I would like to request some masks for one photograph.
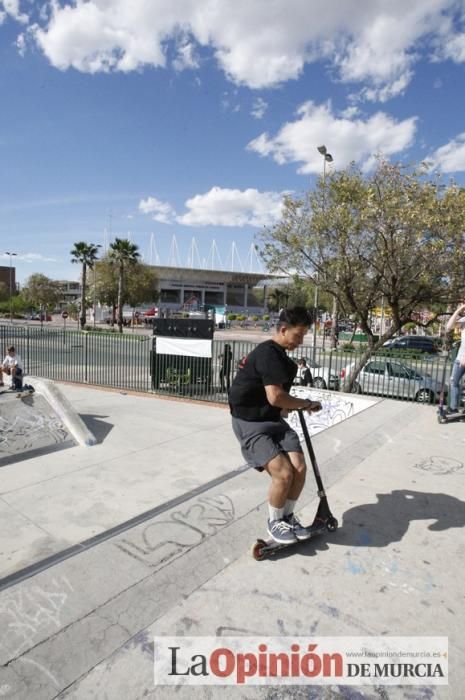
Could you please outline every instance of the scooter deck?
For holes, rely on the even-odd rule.
[[[331,518],[317,526],[313,525],[311,526],[312,532],[311,536],[305,540],[299,540],[289,543],[279,543],[272,539],[265,540],[261,539],[257,539],[252,548],[252,556],[256,561],[260,561],[274,555],[279,551],[299,544],[303,544],[326,532],[333,532],[338,528],[338,523],[335,518]]]
[[[461,420],[465,419],[465,414],[462,410],[458,410],[453,413],[446,413],[439,411],[438,414],[438,422],[441,424],[445,424],[449,422]]]

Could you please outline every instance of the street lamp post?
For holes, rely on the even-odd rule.
[[[323,210],[325,210],[326,186],[326,163],[330,163],[333,162],[333,157],[327,150],[326,145],[322,145],[316,148],[323,157]],[[331,345],[334,350],[337,346],[337,327],[339,311],[338,310],[338,301],[335,295],[333,301],[331,336]]]
[[[325,196],[326,174],[326,163],[330,163],[333,162],[333,158],[331,154],[327,150],[325,144],[317,148],[318,151],[323,157],[323,201],[325,204]]]
[[[14,252],[10,252],[6,251],[5,254],[9,256],[9,296],[10,318],[10,323],[12,324],[13,322],[12,307],[12,257],[17,255],[18,254]]]
[[[95,328],[96,322],[96,261],[94,261],[93,266],[93,325]],[[96,248],[100,248],[103,247],[99,244],[97,244]]]

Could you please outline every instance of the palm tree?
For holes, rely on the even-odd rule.
[[[92,269],[97,258],[97,253],[100,246],[92,243],[86,243],[81,241],[74,244],[74,248],[71,252],[72,259],[72,263],[79,263],[82,265],[81,280],[81,297],[80,320],[81,329],[84,328],[86,321],[86,284],[87,268]]]
[[[124,292],[124,271],[127,266],[136,263],[140,256],[138,252],[138,246],[127,239],[123,239],[115,238],[114,242],[109,245],[110,249],[109,256],[112,261],[118,265],[118,322],[119,332],[122,333],[123,329],[123,314]]]

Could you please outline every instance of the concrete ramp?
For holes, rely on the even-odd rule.
[[[51,381],[28,376],[27,383],[34,387],[35,393],[20,398],[17,393],[6,391],[0,394],[0,467],[15,462],[50,452],[78,445],[93,445],[97,441],[63,394]]]

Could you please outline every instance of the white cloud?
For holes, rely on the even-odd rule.
[[[19,22],[24,24],[29,21],[28,15],[22,12],[20,8],[20,0],[0,0],[0,24],[9,16],[13,19]]]
[[[173,66],[176,70],[181,71],[187,69],[191,69],[198,68],[200,64],[195,44],[187,40],[179,46],[177,50],[177,55],[173,62]]]
[[[416,117],[398,121],[384,112],[379,112],[365,119],[360,118],[351,120],[347,118],[335,116],[332,112],[330,104],[317,105],[312,102],[307,102],[300,107],[295,121],[286,123],[274,137],[264,133],[248,144],[248,149],[256,152],[263,156],[270,156],[279,164],[298,162],[302,163],[298,171],[303,174],[322,173],[322,156],[317,150],[317,145],[324,144],[332,155],[337,169],[343,168],[353,161],[360,163],[364,168],[372,167],[374,154],[380,153],[387,157],[402,151],[411,144],[416,130]]]
[[[176,213],[169,203],[163,202],[154,197],[149,196],[146,200],[142,199],[139,203],[139,211],[145,214],[151,214],[153,220],[163,223],[168,224],[173,222]]]
[[[453,140],[437,149],[430,157],[433,165],[440,170],[445,173],[465,171],[465,132],[462,132]]]
[[[57,262],[57,259],[44,256],[44,255],[36,253],[24,253],[20,254],[18,253],[12,259],[13,264],[18,261],[29,263],[38,262]],[[9,261],[9,256],[5,254],[0,254],[0,259],[8,259]]]
[[[465,62],[465,33],[460,33],[454,34],[452,33],[445,37],[443,45],[440,50],[440,56],[444,59],[449,59],[457,63],[461,63]]]
[[[355,105],[351,105],[345,109],[340,112],[340,117],[347,119],[351,119],[356,116],[360,113],[360,111],[359,107]]]
[[[241,107],[238,101],[238,90],[235,90],[231,92],[224,92],[221,101],[221,105],[222,109],[226,112],[230,111],[231,112],[236,113],[240,111]]]
[[[33,253],[26,253],[19,256],[19,259],[27,263],[42,262],[57,262],[57,258],[46,257],[41,254]]]
[[[204,194],[199,194],[186,201],[186,206],[189,211],[183,215],[176,218],[179,223],[190,226],[205,226],[212,225],[217,226],[240,227],[248,226],[257,227],[272,225],[281,217],[283,194],[272,192],[263,192],[250,188],[243,191],[235,189],[213,187],[210,191]]]
[[[347,0],[343,4],[321,0],[288,0],[284,2],[250,2],[246,0],[205,0],[201,3],[196,0],[75,0],[74,5],[51,2],[51,17],[41,20],[41,26],[34,29],[36,41],[52,64],[61,69],[72,67],[85,72],[130,71],[146,66],[166,67],[170,40],[177,46],[173,63],[175,69],[198,68],[197,48],[201,46],[210,50],[221,68],[234,83],[256,89],[273,86],[300,77],[306,64],[323,60],[333,69],[332,73],[338,80],[365,84],[364,98],[385,100],[404,91],[411,78],[414,65],[420,52],[437,52],[438,43],[451,36],[454,41],[447,48],[456,60],[464,60],[463,35],[455,35],[454,16],[458,0]],[[13,6],[18,0],[8,0]]]
[[[262,119],[268,108],[268,103],[264,99],[259,97],[254,102],[252,107],[251,114],[254,118],[258,119]]]
[[[359,92],[358,99],[368,100],[374,102],[385,102],[399,94],[404,93],[413,75],[413,71],[406,70],[399,78],[381,87],[365,87]]]

